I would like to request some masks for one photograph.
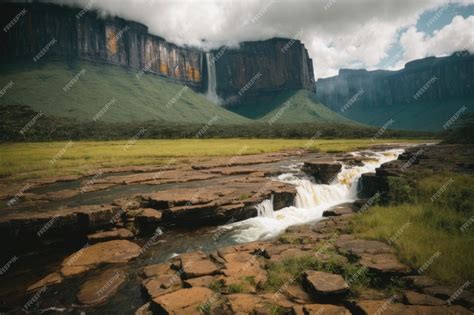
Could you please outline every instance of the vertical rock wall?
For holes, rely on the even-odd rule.
[[[238,49],[226,49],[222,54],[220,50],[214,52],[216,63],[217,83],[217,94],[227,100],[232,99],[238,102],[255,97],[259,94],[275,93],[287,89],[306,89],[315,91],[315,83],[312,62],[305,47],[300,41],[280,38],[275,38],[270,40],[255,42],[243,42]]]
[[[175,79],[198,89],[202,88],[201,69],[203,69],[202,53],[196,49],[179,47],[167,42],[162,38],[148,34],[148,29],[144,25],[119,18],[110,18],[102,19],[94,12],[88,12],[82,15],[79,9],[42,4],[2,4],[1,25],[6,25],[25,9],[26,13],[20,16],[15,24],[6,31],[2,31],[0,57],[4,60],[19,57],[34,57],[44,48],[50,45],[46,55],[51,55],[82,58],[94,61],[99,61],[139,70],[143,69],[149,72]]]
[[[204,52],[194,48],[177,46],[160,37],[149,34],[147,26],[115,17],[102,18],[94,11],[84,11],[64,6],[40,3],[2,3],[0,7],[0,23],[4,26],[15,20],[14,25],[7,30],[0,32],[0,61],[7,62],[19,57],[32,58],[49,45],[46,56],[63,56],[67,58],[81,58],[97,62],[104,62],[133,69],[146,71],[182,82],[199,91],[205,91],[207,87],[207,66]],[[224,53],[215,59],[217,82],[217,94],[225,100],[234,97],[251,99],[263,96],[286,89],[304,89],[315,90],[312,61],[301,41],[279,38],[263,41],[242,43],[239,49],[225,49]],[[248,84],[256,74],[260,75],[252,84]],[[243,88],[245,93],[239,93]],[[221,50],[216,50],[215,55]]]

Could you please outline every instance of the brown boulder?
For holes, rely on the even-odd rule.
[[[428,295],[412,291],[408,291],[404,292],[404,297],[406,304],[417,305],[427,305],[434,306],[445,305],[446,303],[445,301]]]
[[[373,255],[363,254],[359,262],[363,266],[367,267],[370,270],[378,273],[385,274],[406,274],[411,272],[411,269],[407,266],[401,263],[398,259],[394,254],[379,254]]]
[[[121,270],[115,269],[111,269],[113,270],[108,270],[102,273],[98,276],[94,278],[83,283],[77,296],[79,302],[84,305],[90,306],[94,306],[101,305],[106,303],[108,299],[118,292],[121,287],[126,283],[127,279],[127,273]]]
[[[407,276],[402,278],[407,282],[407,284],[410,286],[417,288],[421,288],[432,287],[436,285],[436,280],[435,282],[432,278],[425,276]]]
[[[311,176],[313,176],[318,183],[326,184],[330,184],[330,183],[337,175],[341,171],[342,167],[341,163],[333,162],[305,162],[301,170]]]
[[[83,248],[65,259],[62,264],[61,274],[65,277],[81,273],[106,263],[124,263],[140,255],[141,249],[137,244],[126,240],[114,240],[112,241],[100,243],[87,247]]]
[[[71,208],[70,211],[74,211],[78,218],[78,223],[81,225],[85,225],[87,229],[91,231],[100,229],[111,225],[120,218],[120,208],[115,206],[107,205],[100,205],[96,206],[82,206],[75,208]]]
[[[199,250],[198,252],[188,253],[183,254],[180,256],[181,268],[183,272],[183,277],[186,279],[199,277],[209,275],[213,275],[218,273],[220,269],[209,257]]]
[[[237,294],[231,294],[227,296],[228,300],[228,304],[230,311],[234,314],[251,314],[255,307],[261,300],[260,298],[251,294],[247,294],[239,293]]]
[[[348,293],[349,289],[348,285],[342,276],[335,274],[310,270],[304,272],[304,285],[308,292],[312,294],[314,298],[319,298],[323,296],[330,296],[343,295]]]
[[[183,281],[185,287],[208,287],[212,285],[216,280],[217,279],[213,276],[201,276],[203,277],[194,278]]]
[[[393,253],[394,249],[387,244],[379,241],[366,240],[356,239],[346,239],[340,238],[336,241],[335,245],[338,250],[339,251],[345,254],[350,254],[355,255],[360,257],[363,254],[368,254],[372,255],[379,254],[386,254]]]
[[[134,217],[135,223],[139,230],[141,234],[148,233],[153,233],[162,221],[162,211],[157,210],[150,208],[139,209],[134,211]]]
[[[143,268],[143,273],[147,279],[152,277],[168,274],[175,274],[176,272],[169,267],[171,266],[167,263],[163,263],[159,264],[156,264],[147,266]]]
[[[316,314],[333,315],[349,315],[352,313],[344,307],[327,304],[309,304],[303,306],[303,314],[308,315]]]
[[[160,296],[182,289],[182,283],[180,277],[176,274],[164,274],[145,279],[142,284],[145,291],[152,299]]]
[[[311,296],[298,285],[291,285],[286,288],[285,292],[286,296],[288,296],[290,300],[294,301],[295,303],[302,304],[309,304],[313,301],[312,300]]]
[[[354,213],[354,211],[351,205],[345,204],[344,205],[340,205],[336,206],[324,211],[323,213],[323,217],[339,216],[344,215],[349,215]]]
[[[261,300],[261,304],[268,305],[276,305],[280,307],[282,309],[288,312],[290,312],[293,307],[296,304],[288,298],[288,297],[283,294],[273,293],[264,293],[257,296],[262,299]]]
[[[247,252],[235,252],[233,253],[222,254],[222,257],[226,262],[222,271],[224,275],[224,282],[225,286],[238,285],[244,286],[247,291],[255,292],[257,287],[261,286],[267,280],[267,273],[262,267],[261,263],[257,255],[252,255]]]
[[[470,307],[474,306],[474,293],[470,291],[464,289],[460,289],[460,287],[433,286],[435,287],[428,287],[423,289],[423,292],[441,299],[450,300],[452,304],[457,304],[465,306]]]
[[[422,314],[439,315],[467,315],[471,313],[468,310],[462,307],[458,306],[430,306],[408,305],[393,303],[390,299],[383,301],[357,301],[356,306],[362,314],[373,314],[396,315],[400,314],[409,315],[418,315]]]
[[[216,298],[216,293],[207,288],[197,287],[183,289],[157,297],[152,300],[152,312],[160,314],[201,314],[203,309],[204,310],[211,306]]]

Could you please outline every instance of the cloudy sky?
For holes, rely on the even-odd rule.
[[[300,39],[308,49],[313,60],[316,79],[336,75],[340,68],[399,69],[408,61],[433,55],[438,56],[446,55],[458,50],[466,49],[474,53],[474,0],[120,0],[49,0],[49,2],[72,3],[79,6],[97,8],[104,14],[115,15],[141,22],[149,27],[150,32],[177,44],[198,46],[205,49],[214,48],[223,45],[238,45],[239,41],[267,39],[276,36]]]

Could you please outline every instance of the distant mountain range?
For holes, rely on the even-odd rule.
[[[49,115],[89,121],[100,114],[100,120],[114,123],[152,120],[179,124],[206,123],[218,116],[216,124],[244,124],[256,121],[272,124],[293,124],[304,123],[383,126],[389,120],[393,121],[389,128],[428,130],[441,130],[444,122],[464,105],[469,112],[473,109],[474,89],[474,59],[472,55],[460,53],[447,58],[429,58],[409,63],[400,71],[341,70],[338,76],[315,82],[312,61],[304,45],[298,40],[275,38],[263,41],[241,43],[239,48],[225,47],[209,52],[189,47],[179,47],[158,36],[150,35],[145,25],[116,17],[102,18],[94,11],[82,12],[73,8],[35,2],[31,3],[0,3],[0,22],[6,25],[14,20],[16,25],[5,32],[0,32],[1,88],[8,87],[0,99],[0,106],[21,105]],[[221,107],[203,97],[207,91],[215,94],[224,102]],[[18,18],[18,12],[26,12]]]
[[[333,110],[351,119],[371,125],[381,126],[392,120],[391,128],[423,130],[442,130],[445,123],[459,111],[466,112],[474,112],[474,55],[464,52],[459,52],[447,57],[431,57],[410,62],[405,65],[404,69],[393,71],[378,70],[374,71],[341,69],[338,76],[318,80],[316,97],[321,102]]]

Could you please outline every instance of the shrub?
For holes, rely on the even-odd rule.
[[[388,180],[389,185],[388,198],[389,203],[396,204],[409,203],[415,201],[415,190],[412,186],[413,184],[407,179],[403,177],[389,177]]]

